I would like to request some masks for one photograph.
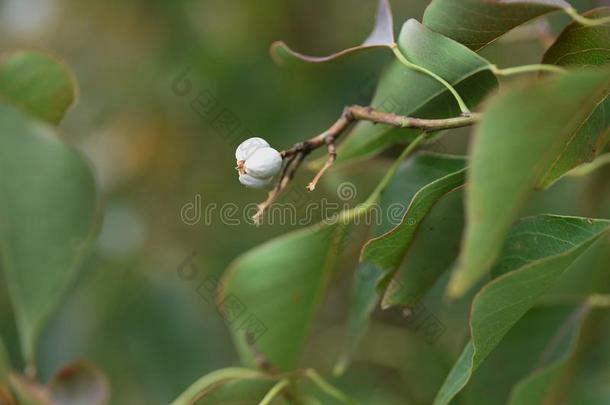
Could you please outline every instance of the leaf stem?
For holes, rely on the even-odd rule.
[[[289,379],[282,379],[271,388],[260,402],[259,405],[267,405],[271,404],[274,399],[278,397],[278,396],[289,384]]]
[[[353,403],[349,398],[349,397],[329,383],[314,370],[313,369],[309,369],[305,371],[305,375],[321,390],[330,396],[341,402],[348,404]]]
[[[582,25],[587,26],[595,26],[599,25],[610,24],[610,17],[606,17],[597,19],[593,19],[585,17],[579,14],[577,10],[571,7],[563,9],[565,13],[571,17],[574,21]]]
[[[503,69],[499,68],[495,65],[490,65],[490,69],[495,75],[500,76],[508,76],[516,74],[539,72],[545,71],[548,72],[561,74],[566,72],[565,69],[558,66],[546,64],[532,64],[530,65],[526,65]]]
[[[399,61],[408,68],[425,74],[431,77],[440,83],[450,91],[454,97],[457,102],[462,113],[462,115],[466,116],[470,115],[470,111],[466,104],[455,88],[451,84],[441,77],[435,73],[425,68],[414,63],[409,61],[403,54],[395,42],[391,47],[394,54]]]

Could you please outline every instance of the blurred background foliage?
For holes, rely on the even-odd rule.
[[[44,380],[65,363],[83,358],[99,366],[110,378],[114,403],[167,403],[203,374],[238,362],[227,328],[214,306],[197,294],[197,284],[180,279],[176,270],[195,253],[192,264],[204,274],[220,275],[233,258],[249,248],[297,226],[286,225],[223,225],[217,210],[209,219],[190,225],[181,220],[181,209],[200,194],[203,208],[212,203],[233,203],[240,207],[263,200],[265,191],[247,191],[238,183],[233,168],[236,142],[252,135],[263,136],[280,150],[320,131],[336,119],[344,105],[369,102],[381,67],[390,59],[389,52],[381,51],[345,59],[333,64],[282,69],[274,65],[267,52],[271,42],[280,39],[306,53],[323,54],[360,42],[371,28],[376,2],[372,0],[259,0],[173,0],[0,0],[0,49],[39,48],[62,57],[76,73],[81,97],[60,126],[61,133],[92,162],[104,200],[105,214],[97,244],[85,263],[81,279],[43,335],[39,363]],[[368,403],[429,403],[467,338],[466,319],[468,300],[450,306],[441,299],[441,287],[431,293],[428,308],[449,330],[434,345],[402,325],[398,314],[381,314],[363,342],[352,367],[337,385]],[[607,172],[585,179],[564,178],[548,192],[535,194],[525,212],[610,217]],[[355,262],[353,257],[345,261],[322,313],[304,362],[328,374],[342,348],[351,272]],[[380,177],[395,149],[380,158],[333,170],[314,195],[303,196],[307,202],[325,197],[336,200],[336,185],[346,180],[356,184],[358,192],[353,204],[364,199]],[[501,66],[538,62],[546,46],[534,33],[541,26],[531,23],[483,51],[483,55]],[[5,286],[0,284],[0,331],[18,365],[18,344]],[[231,123],[224,125],[212,117],[199,114],[189,105],[201,90],[212,96]],[[396,23],[411,17],[421,19],[426,0],[392,1]],[[467,146],[467,130],[435,146],[444,152],[463,153]],[[193,86],[188,95],[178,95],[172,88],[173,80],[186,72]],[[585,0],[571,2],[581,11],[602,5],[603,1]],[[558,32],[567,20],[561,16],[550,17],[550,32]],[[293,184],[304,187],[311,173],[301,173]],[[495,381],[478,382],[491,390]]]

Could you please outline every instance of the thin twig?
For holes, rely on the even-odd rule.
[[[334,163],[337,156],[336,141],[354,121],[367,121],[402,128],[418,128],[425,132],[429,132],[469,126],[477,123],[482,115],[475,113],[470,113],[469,115],[443,119],[428,119],[416,118],[378,111],[370,107],[354,105],[345,108],[341,115],[333,125],[325,131],[305,141],[296,144],[290,148],[280,152],[285,162],[274,189],[269,193],[267,199],[258,206],[258,210],[252,219],[255,224],[260,224],[263,214],[273,204],[292,178],[302,162],[311,152],[325,145],[328,149],[328,159],[324,165],[307,187],[308,191],[313,191],[322,176]]]

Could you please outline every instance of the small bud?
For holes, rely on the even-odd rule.
[[[254,154],[258,149],[270,146],[267,141],[259,137],[253,137],[246,140],[239,145],[236,150],[235,155],[237,161],[244,161]]]
[[[269,185],[272,179],[272,177],[270,177],[266,179],[261,179],[251,176],[248,174],[240,174],[239,179],[240,183],[250,188],[264,188]]]
[[[274,149],[269,147],[265,147],[257,150],[244,162],[243,167],[245,173],[257,178],[262,179],[270,178],[278,174],[281,169],[282,163],[282,158],[280,153]]]

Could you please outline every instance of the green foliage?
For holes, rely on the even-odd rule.
[[[271,46],[272,57],[280,64],[331,62],[353,54],[376,55],[370,49],[392,50],[395,57],[382,72],[369,107],[348,107],[330,129],[281,152],[286,167],[259,213],[283,191],[301,163],[315,148],[328,148],[328,157],[312,161],[309,168],[324,168],[307,188],[312,192],[321,175],[335,163],[354,163],[383,155],[395,158],[393,165],[368,165],[357,175],[350,171],[326,173],[317,190],[346,176],[371,192],[366,200],[316,224],[282,234],[239,255],[220,278],[208,278],[196,286],[199,296],[221,314],[244,367],[221,368],[198,379],[179,396],[165,387],[159,388],[175,405],[231,403],[276,404],[308,403],[352,403],[350,398],[321,377],[335,364],[336,385],[349,388],[363,402],[488,404],[490,399],[513,404],[607,402],[608,349],[610,293],[610,221],[608,217],[608,137],[610,133],[610,7],[579,13],[565,0],[430,0],[422,20],[406,19],[396,39],[390,1],[379,0],[374,30],[362,44],[319,58],[298,53],[279,40]],[[107,404],[112,386],[132,377],[130,366],[109,381],[97,367],[82,361],[65,365],[65,353],[88,353],[75,343],[81,335],[109,346],[94,356],[96,364],[115,348],[109,337],[122,336],[120,367],[147,359],[145,366],[165,380],[190,352],[177,357],[169,344],[190,319],[169,312],[173,296],[155,293],[154,299],[133,299],[139,281],[116,281],[114,294],[95,286],[90,303],[107,300],[105,314],[154,301],[151,313],[136,312],[135,322],[180,319],[146,344],[124,327],[135,320],[84,322],[90,308],[85,304],[54,325],[61,335],[45,342],[52,348],[40,373],[37,356],[41,334],[79,276],[81,264],[96,234],[100,204],[94,177],[86,161],[63,140],[56,129],[78,96],[74,75],[59,59],[38,51],[17,50],[0,57],[0,262],[22,355],[0,339],[0,402],[26,404]],[[547,42],[546,26],[525,25],[555,11],[575,19],[564,28],[535,65],[499,68],[496,53],[518,46],[511,40],[534,32]],[[221,163],[215,137],[227,141],[228,132],[252,133],[244,128],[235,131],[233,113],[206,89],[188,104],[221,136],[204,136],[196,151],[213,150],[196,164]],[[183,165],[173,144],[150,142],[149,134],[158,130],[155,120],[142,129],[127,132],[135,147],[119,142],[126,150],[128,172],[138,165],[148,172],[151,157],[164,148],[171,151],[159,173]],[[205,266],[225,266],[230,260],[206,257],[219,245],[232,255],[246,245],[246,227],[204,235]],[[288,87],[300,125],[289,116],[282,131],[309,126],[299,98],[310,91],[307,84],[286,86],[252,70],[269,95]],[[258,91],[247,91],[236,72],[220,65],[243,102],[264,104]],[[210,75],[188,66],[174,95],[183,100],[195,90],[191,71],[209,80]],[[160,341],[173,362],[160,364],[147,353]],[[427,342],[417,331],[432,325],[451,332]],[[195,278],[179,277],[180,290],[201,275],[191,255],[187,261]],[[216,166],[205,171],[204,186],[222,184]],[[119,237],[112,222],[96,257]],[[402,317],[388,310],[378,322],[370,322],[377,308],[399,307]],[[247,45],[217,47],[244,59]],[[116,149],[99,166],[121,166]],[[499,83],[499,77],[536,72],[532,77]],[[200,373],[206,366],[195,354],[190,369]],[[433,141],[448,153],[413,152],[430,147]],[[377,185],[367,184],[381,166],[386,171]],[[463,136],[471,126],[469,149],[454,129],[459,127]],[[165,278],[156,281],[155,291],[168,292]],[[274,111],[268,115],[274,126],[285,118]],[[167,245],[168,257],[179,254],[183,247]],[[73,334],[62,332],[71,321],[81,328]],[[524,24],[518,36],[495,41]],[[321,72],[346,69],[347,64],[335,63]],[[164,243],[175,238],[163,222]],[[569,194],[578,204],[552,200]],[[69,349],[54,357],[58,340]],[[347,329],[339,333],[338,319],[347,318]],[[85,110],[94,115],[105,106],[96,104]],[[184,330],[199,347],[203,338]],[[249,118],[266,121],[254,107]],[[141,261],[148,266],[162,257],[158,255]],[[2,329],[6,343],[18,340]],[[116,137],[113,121],[105,136]],[[393,146],[408,143],[399,156]],[[120,265],[130,267],[140,260],[126,260]],[[206,26],[196,37],[212,35]],[[114,257],[98,267],[123,261]],[[204,286],[214,299],[200,296]],[[156,395],[139,391],[148,401]],[[333,283],[340,287],[328,298]],[[175,387],[188,385],[178,378]]]
[[[397,42],[400,50],[410,61],[439,74],[456,88],[469,107],[474,107],[497,86],[497,79],[489,72],[489,62],[460,44],[429,29],[412,19],[404,23]],[[380,79],[371,105],[381,111],[419,117],[434,118],[450,117],[459,114],[459,108],[446,88],[437,81],[421,73],[407,68],[395,59],[385,70]],[[396,143],[412,140],[421,131],[398,129],[369,122],[359,122],[339,148],[338,161],[344,162],[376,154]]]
[[[17,51],[3,55],[0,59],[0,92],[5,100],[9,101],[33,117],[54,125],[58,124],[75,101],[77,92],[76,83],[72,73],[63,63],[49,55],[33,51]]]
[[[45,322],[61,301],[67,289],[77,275],[79,261],[90,243],[95,222],[97,199],[93,176],[84,161],[69,147],[65,145],[51,127],[37,119],[58,123],[73,100],[75,89],[70,75],[61,64],[45,55],[29,52],[15,52],[4,58],[0,75],[0,93],[5,100],[0,105],[0,247],[3,268],[15,312],[20,334],[23,355],[29,361],[33,360],[37,338]],[[31,119],[5,102],[10,101],[35,118]]]
[[[499,273],[504,274],[483,287],[473,300],[470,323],[471,338],[439,392],[434,404],[447,404],[467,383],[471,376],[507,333],[515,324],[536,302],[570,267],[583,253],[599,239],[610,236],[610,221],[594,220],[569,217],[540,216],[527,218],[519,222],[511,231],[497,266]]]
[[[533,0],[494,2],[483,0],[433,0],[426,10],[423,21],[426,26],[435,31],[459,42],[472,49],[477,50],[487,45],[514,28],[544,14],[569,8],[569,4],[563,0]]]
[[[536,184],[543,183],[549,176],[558,177],[565,173],[555,163],[569,152],[575,136],[582,135],[580,130],[588,121],[594,108],[607,97],[610,90],[610,71],[602,70],[573,72],[503,92],[487,105],[484,117],[478,128],[472,149],[468,192],[466,196],[467,226],[462,252],[450,286],[450,294],[458,296],[473,286],[492,266],[497,257],[508,228],[518,214],[518,210]],[[553,116],[553,120],[542,123],[540,117]],[[591,137],[597,138],[604,135],[600,133],[589,133]]]

